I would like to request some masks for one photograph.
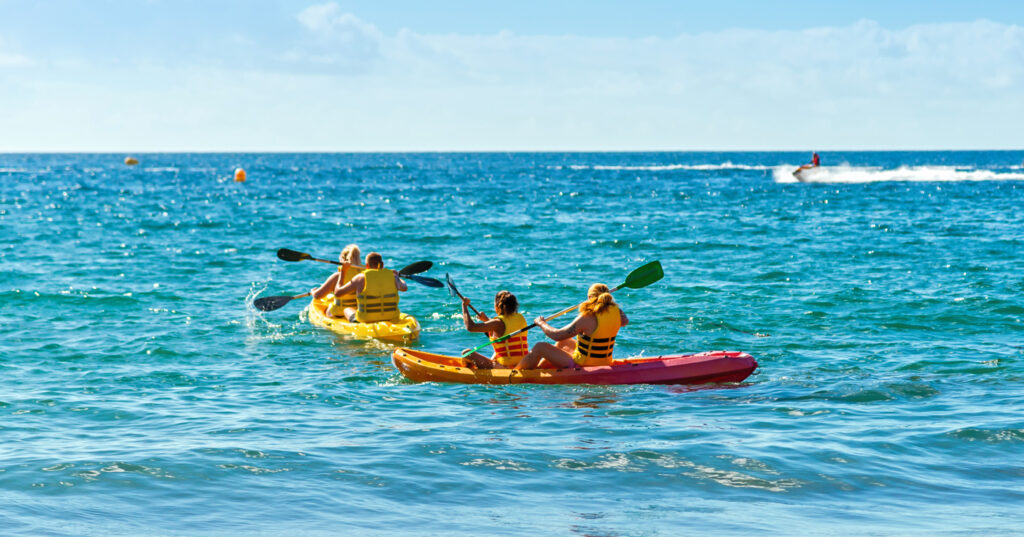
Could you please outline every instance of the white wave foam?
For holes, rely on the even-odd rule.
[[[740,164],[734,164],[730,162],[726,162],[719,164],[677,164],[655,165],[580,165],[558,166],[548,166],[549,169],[561,169],[568,168],[574,170],[626,171],[662,171],[685,170],[710,171],[717,170],[766,170],[770,168],[763,166],[759,166]]]
[[[793,174],[797,166],[784,165],[773,168],[773,178],[778,183],[793,183],[801,181],[811,183],[857,183],[880,182],[944,182],[969,181],[1024,180],[1024,173],[1006,173],[966,167],[936,166],[901,167],[894,169],[883,169],[879,167],[859,167],[847,165],[837,166],[824,166],[802,171],[798,180]]]

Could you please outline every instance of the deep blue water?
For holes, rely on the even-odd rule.
[[[788,172],[809,157],[800,153],[316,154],[146,154],[130,169],[119,154],[0,154],[0,534],[7,536],[88,535],[633,535],[1020,535],[1024,518],[1024,152],[823,152],[826,169],[815,183],[796,183]],[[529,318],[575,304],[592,282],[618,283],[632,269],[657,258],[667,276],[652,287],[616,293],[633,323],[619,335],[618,355],[737,350],[755,355],[761,367],[745,384],[707,388],[651,386],[488,386],[409,383],[390,365],[388,345],[342,339],[306,323],[301,300],[268,314],[252,309],[253,297],[304,292],[331,273],[327,264],[279,262],[274,251],[284,246],[332,259],[351,241],[383,253],[392,267],[429,258],[435,278],[449,272],[479,307],[501,289],[513,290]],[[463,331],[456,303],[445,291],[412,285],[401,305],[424,325],[419,348],[454,353],[482,340]],[[236,165],[249,171],[246,184],[229,180]]]

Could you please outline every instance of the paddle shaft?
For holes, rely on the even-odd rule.
[[[427,277],[421,277],[415,278],[413,274],[402,274],[402,270],[397,271],[399,276],[406,279],[410,279],[419,283],[424,283],[424,280],[431,280],[439,282],[439,280]],[[335,261],[321,259],[310,257],[307,259],[311,260],[326,263],[337,265],[344,265],[342,263]],[[349,264],[350,267],[361,270],[364,270],[368,267],[353,264]],[[432,286],[429,284],[423,284],[425,285]]]
[[[460,299],[464,300],[465,298],[458,290],[453,283],[449,276],[448,283],[450,288]],[[478,310],[470,303],[468,306],[478,315],[480,315],[480,311]]]
[[[343,263],[337,261],[322,259],[311,257],[307,259],[314,261],[331,264],[338,265],[343,265]],[[362,270],[366,268],[365,266],[356,265],[354,264],[350,264],[351,267]]]
[[[468,307],[474,311],[478,316],[482,313],[470,303],[469,305],[468,303]],[[456,293],[460,298],[464,298],[457,290]]]

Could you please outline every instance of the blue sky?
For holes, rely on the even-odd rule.
[[[922,149],[1023,148],[1020,120],[1024,117],[1024,2],[878,1],[843,2],[637,1],[492,2],[214,1],[0,1],[0,151],[237,151]]]

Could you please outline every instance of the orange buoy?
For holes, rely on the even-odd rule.
[[[239,167],[235,169],[234,174],[234,180],[237,182],[246,182],[246,174],[245,170]]]
[[[124,163],[129,166],[133,166],[138,164],[139,163],[137,159],[133,157],[129,156],[124,159]]]

